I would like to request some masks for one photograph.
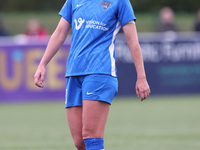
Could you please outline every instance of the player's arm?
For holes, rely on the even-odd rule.
[[[69,32],[71,28],[71,24],[63,18],[61,18],[59,23],[57,27],[51,37],[48,44],[45,52],[38,67],[36,72],[34,76],[34,81],[37,86],[42,88],[44,87],[43,83],[45,74],[45,68],[46,66],[52,58],[60,48],[66,39]]]
[[[141,97],[141,101],[142,101],[148,97],[150,93],[150,89],[146,79],[146,77],[143,60],[142,54],[138,39],[135,23],[127,23],[127,24],[123,26],[123,30],[127,41],[128,46],[132,56],[135,66],[137,74],[136,90],[136,94]]]

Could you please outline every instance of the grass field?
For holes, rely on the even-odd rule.
[[[105,137],[105,144],[106,150],[200,150],[200,95],[195,96],[160,97],[152,97],[142,103],[134,98],[119,98],[115,99],[112,105],[107,123]],[[52,103],[16,104],[9,105],[7,104],[0,104],[0,150],[75,150],[66,119],[64,105],[62,102]]]

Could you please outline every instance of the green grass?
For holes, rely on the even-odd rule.
[[[142,103],[134,98],[119,98],[115,99],[111,107],[111,108],[106,128],[105,139],[105,144],[106,150],[183,150],[199,150],[200,146],[200,108],[199,110],[200,102],[199,94],[196,96],[152,97]],[[45,103],[23,104],[17,104],[7,105],[9,104],[0,105],[0,150],[69,150],[75,150],[67,123],[64,106],[64,103],[59,102],[57,103]]]
[[[4,13],[2,11],[1,15],[2,15],[4,19],[4,23],[6,27],[11,33],[13,35],[20,34],[24,32],[26,28],[27,22],[31,19],[38,19],[48,30],[50,34],[53,32],[59,22],[60,16],[58,15],[59,9],[58,12],[44,12],[42,13],[36,12],[16,13],[18,12]],[[135,14],[137,18],[137,28],[138,32],[154,32],[155,30],[155,26],[158,20],[158,12],[156,13],[139,13],[135,12]],[[178,26],[179,26],[181,32],[182,31],[192,31],[195,22],[196,14],[179,13],[175,15],[175,21]]]

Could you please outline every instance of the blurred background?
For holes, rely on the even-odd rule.
[[[3,21],[5,26],[9,31],[12,36],[18,34],[23,33],[26,27],[28,21],[33,18],[38,19],[47,29],[49,33],[52,33],[56,26],[59,19],[59,17],[57,14],[62,7],[65,0],[61,0],[57,1],[56,0],[42,1],[36,0],[32,1],[20,0],[17,1],[13,0],[0,0],[0,6],[1,16],[3,17]],[[134,9],[137,19],[137,27],[139,32],[156,32],[155,26],[159,19],[159,13],[162,7],[169,6],[175,13],[175,21],[179,27],[181,31],[194,31],[194,25],[197,20],[197,13],[200,4],[199,0],[192,0],[194,1],[184,0],[185,1],[179,0],[175,1],[171,0],[164,0],[160,1],[156,0],[134,0],[136,1],[131,0],[132,5]]]
[[[137,19],[136,23],[139,40],[142,50],[147,78],[151,88],[151,95],[147,101],[141,103],[136,97],[135,90],[136,74],[133,62],[122,29],[118,35],[116,42],[116,55],[119,85],[119,92],[112,105],[105,138],[107,139],[106,147],[111,150],[131,150],[135,149],[142,150],[168,149],[175,150],[179,149],[184,150],[196,150],[200,148],[200,118],[200,45],[200,1],[198,0],[130,0],[132,5]],[[0,149],[5,150],[31,150],[74,149],[73,143],[67,125],[64,108],[65,88],[65,80],[64,76],[66,68],[65,66],[70,47],[71,39],[71,35],[69,35],[61,49],[52,60],[47,67],[47,72],[44,89],[39,89],[34,86],[33,77],[39,62],[44,52],[50,36],[58,24],[60,17],[58,14],[66,0],[50,0],[46,1],[36,0],[32,1],[22,0],[0,0]]]

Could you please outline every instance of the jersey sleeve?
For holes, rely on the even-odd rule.
[[[134,14],[132,6],[129,0],[121,0],[118,6],[118,16],[117,16],[120,23],[122,27],[130,21],[132,20],[136,21],[136,18]]]
[[[71,24],[72,22],[72,0],[67,0],[63,6],[60,12],[59,13],[60,17],[61,16]]]

